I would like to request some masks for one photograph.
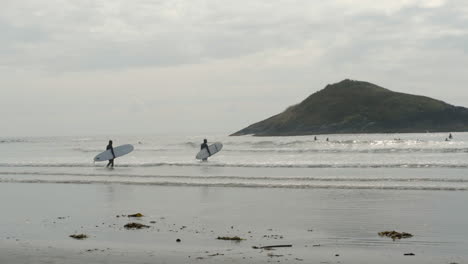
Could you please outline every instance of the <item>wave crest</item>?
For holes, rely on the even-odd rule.
[[[468,164],[427,163],[404,163],[382,164],[300,164],[278,163],[227,163],[205,162],[171,162],[127,163],[120,163],[114,167],[158,167],[165,166],[188,167],[198,166],[209,167],[235,167],[258,168],[468,168]],[[62,167],[66,168],[71,167],[103,167],[101,165],[90,163],[0,163],[0,167],[55,167],[57,168]]]

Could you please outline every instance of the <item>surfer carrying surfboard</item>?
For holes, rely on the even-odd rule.
[[[206,161],[207,161],[208,158],[214,155],[219,152],[222,148],[223,147],[222,143],[218,142],[215,143],[208,146],[207,141],[205,138],[203,144],[201,144],[201,149],[197,154],[195,158],[199,160]]]
[[[115,155],[112,144],[113,144],[112,140],[109,140],[109,142],[107,146],[106,145],[106,150],[110,150],[113,156],[113,158],[109,160],[108,165],[107,163],[106,167],[112,166],[110,167],[113,168],[114,164]]]
[[[202,144],[201,145],[201,150],[206,149],[208,152],[209,156],[211,156],[211,152],[210,151],[207,143],[207,139],[204,139],[204,143]],[[206,158],[204,159],[203,160],[203,161],[207,161],[207,158]]]

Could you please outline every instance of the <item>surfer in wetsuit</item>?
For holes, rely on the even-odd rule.
[[[210,151],[207,143],[207,139],[204,139],[204,143],[202,144],[201,145],[201,149],[202,151],[205,147],[207,149],[209,156],[211,156],[211,152]],[[203,161],[207,161],[207,158],[206,158],[204,159],[203,160]]]
[[[111,166],[109,167],[113,168],[114,164],[115,155],[112,144],[112,140],[109,140],[109,142],[107,146],[106,145],[106,150],[109,150],[110,149],[113,156],[113,159],[110,159],[107,165],[105,166],[107,167]]]

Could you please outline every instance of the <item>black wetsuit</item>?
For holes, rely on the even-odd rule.
[[[205,147],[206,148],[209,154],[210,157],[211,155],[211,153],[208,147],[208,144],[207,143],[203,143],[202,145],[201,143],[201,149],[202,151]],[[206,161],[208,159],[202,159]]]
[[[112,154],[114,158],[109,160],[108,164],[105,166],[107,167],[111,166],[112,168],[114,165],[114,161],[115,155],[112,145],[108,144],[106,148],[106,150],[109,150],[110,149]]]

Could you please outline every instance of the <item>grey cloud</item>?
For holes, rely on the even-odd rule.
[[[0,20],[0,30],[2,33],[0,36],[3,45],[4,44],[9,42],[12,43],[32,43],[45,40],[47,36],[44,32],[37,28],[29,27],[23,27],[11,25],[4,21]]]
[[[4,59],[0,63],[4,65],[10,63],[14,63],[14,59],[13,56],[21,56],[21,50],[20,46],[27,46],[34,45],[40,42],[46,41],[48,37],[46,33],[35,27],[18,26],[12,25],[8,23],[0,18],[0,44],[0,55]]]
[[[303,14],[296,18],[291,14],[284,17],[274,18],[270,14],[254,7],[263,7],[263,4],[251,5],[231,4],[232,10],[221,5],[229,2],[213,5],[214,1],[203,7],[195,7],[198,3],[192,4],[184,3],[188,8],[169,5],[172,1],[159,1],[156,5],[149,2],[138,2],[129,10],[134,10],[137,14],[124,10],[131,2],[116,1],[116,10],[97,5],[86,4],[65,9],[63,15],[58,13],[59,8],[43,10],[43,21],[32,15],[31,23],[39,23],[48,35],[49,42],[44,45],[36,46],[32,43],[14,55],[19,57],[23,52],[27,57],[17,60],[17,63],[49,65],[57,69],[93,70],[101,68],[123,68],[143,66],[163,66],[190,63],[197,63],[205,59],[220,59],[247,55],[267,49],[272,49],[300,43],[305,38],[312,35],[311,24]],[[174,18],[167,15],[171,10],[179,14]],[[273,6],[269,8],[279,14],[283,11]],[[31,56],[27,54],[40,54],[39,56]]]
[[[346,23],[348,27],[337,28],[338,33],[348,37],[351,41],[345,45],[332,46],[327,51],[327,55],[333,64],[346,63],[354,63],[374,61],[379,64],[387,61],[394,65],[398,64],[403,65],[407,59],[416,58],[424,61],[427,56],[445,50],[454,50],[466,51],[467,30],[467,21],[463,19],[463,14],[450,7],[440,8],[407,7],[389,16],[372,14],[362,15],[358,17],[348,17]],[[454,31],[463,32],[459,35],[447,35]],[[414,57],[422,54],[421,50],[426,50],[427,54],[422,57]],[[446,15],[448,19],[442,19]],[[385,66],[381,64],[377,67]]]

